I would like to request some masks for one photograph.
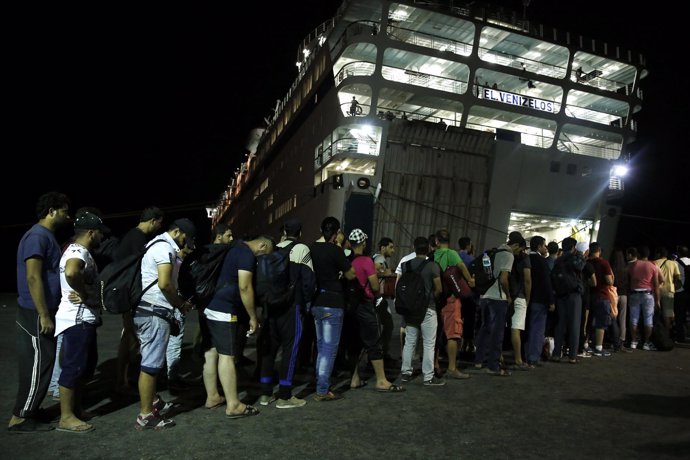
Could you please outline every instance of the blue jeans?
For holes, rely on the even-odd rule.
[[[328,393],[330,384],[330,379],[338,349],[343,324],[344,310],[340,308],[327,307],[321,306],[313,306],[310,311],[314,317],[315,323],[317,352],[316,367],[317,383],[316,388],[317,394],[324,394]]]
[[[531,364],[535,363],[539,361],[544,347],[545,332],[548,308],[546,304],[531,302],[529,309],[529,318],[528,327],[529,331],[528,338],[526,345],[526,361]]]
[[[506,317],[509,306],[507,300],[480,299],[480,306],[482,323],[475,340],[475,344],[477,348],[475,358],[475,364],[482,364],[488,354],[487,366],[490,370],[496,372],[500,370],[499,362],[502,351],[503,340],[506,323]]]
[[[185,315],[183,315],[179,309],[174,309],[174,317],[179,321],[180,327],[180,332],[178,336],[170,336],[169,339],[166,352],[167,370],[167,375],[169,380],[176,380],[181,379],[180,370],[181,352],[185,327]]]
[[[424,381],[432,380],[434,373],[434,356],[437,327],[437,313],[435,308],[427,308],[425,316],[420,326],[407,324],[405,329],[406,333],[404,347],[402,355],[402,361],[401,372],[411,374],[413,370],[412,360],[418,339],[420,331],[423,345],[422,364],[422,370],[424,377]]]
[[[51,379],[50,384],[48,389],[48,393],[56,397],[60,396],[59,395],[59,383],[58,383],[61,372],[60,359],[59,360],[63,337],[62,332],[57,338],[56,354],[55,358],[55,362]]]
[[[568,357],[571,359],[576,359],[579,340],[582,312],[582,295],[576,292],[560,297],[556,298],[556,308],[558,319],[555,332],[553,356],[560,358],[562,353],[563,346],[567,335],[567,344],[569,351]]]

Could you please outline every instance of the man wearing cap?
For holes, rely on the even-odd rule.
[[[363,296],[358,299],[358,304],[353,306],[359,332],[359,341],[354,341],[354,346],[350,353],[350,366],[352,371],[351,388],[358,388],[363,386],[358,373],[358,366],[362,348],[367,351],[369,359],[375,372],[376,381],[375,390],[381,392],[400,392],[405,391],[402,387],[391,383],[386,377],[384,367],[384,358],[379,316],[375,306],[376,298],[379,292],[379,286],[378,275],[372,258],[363,255],[366,246],[367,236],[361,229],[356,228],[351,231],[348,238],[354,254],[352,264],[356,277],[352,282],[360,285]]]
[[[79,394],[85,382],[92,376],[97,364],[97,327],[101,326],[100,309],[98,305],[96,279],[98,270],[92,254],[109,230],[95,213],[85,212],[75,220],[74,226],[75,232],[73,241],[65,250],[60,261],[61,300],[56,317],[55,337],[62,335],[61,370],[59,382],[61,416],[57,431],[82,433],[94,430],[93,426],[79,418],[81,411]]]
[[[294,218],[286,221],[282,228],[283,238],[276,248],[289,250],[289,268],[290,284],[295,290],[294,301],[284,307],[273,307],[266,312],[261,334],[261,375],[260,380],[262,391],[259,404],[267,405],[275,399],[273,395],[273,379],[275,359],[278,349],[282,349],[282,354],[279,372],[279,386],[276,407],[280,409],[286,409],[304,406],[306,401],[292,395],[292,385],[302,331],[302,309],[311,304],[315,289],[315,278],[309,247],[298,241],[301,235],[301,222]]]
[[[509,275],[512,269],[515,255],[521,252],[525,244],[524,238],[519,234],[510,234],[507,244],[499,246],[494,258],[493,275],[496,280],[486,293],[480,297],[481,325],[476,338],[475,369],[482,369],[485,359],[487,363],[486,373],[497,376],[511,376],[510,372],[500,367],[500,363],[507,311],[510,304],[513,300],[510,295]]]
[[[130,229],[122,238],[113,255],[113,260],[120,260],[130,255],[138,253],[155,234],[160,230],[164,216],[164,212],[159,207],[151,206],[144,209],[140,216],[138,225]],[[115,382],[115,391],[121,393],[131,393],[136,391],[130,387],[128,375],[129,365],[138,348],[138,341],[135,334],[132,313],[128,311],[122,314],[123,328],[118,348],[116,381]]]
[[[147,251],[141,262],[142,284],[143,289],[152,286],[145,291],[134,315],[134,324],[141,351],[141,362],[138,386],[141,402],[136,427],[140,429],[153,428],[159,429],[174,426],[175,421],[161,417],[173,405],[164,401],[155,393],[157,376],[164,364],[170,332],[170,326],[173,319],[173,309],[177,308],[186,314],[194,305],[180,297],[177,291],[177,282],[173,274],[174,264],[179,250],[186,246],[193,250],[196,231],[193,222],[185,217],[174,221],[166,232],[159,235],[146,245]]]
[[[18,370],[18,389],[11,419],[8,425],[8,432],[21,433],[52,430],[51,426],[41,421],[39,408],[47,393],[52,373],[56,347],[54,317],[60,301],[60,283],[59,266],[61,255],[61,248],[55,237],[55,231],[62,227],[70,221],[68,210],[70,202],[66,195],[56,192],[48,192],[39,198],[36,207],[38,222],[25,233],[20,242],[17,252],[17,278],[18,306],[16,316],[16,335]]]

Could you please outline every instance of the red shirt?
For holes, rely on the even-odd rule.
[[[613,275],[611,267],[608,261],[599,257],[588,259],[588,261],[594,269],[596,280],[596,287],[593,288],[593,294],[602,299],[608,299],[608,285],[606,282],[606,275]]]
[[[369,276],[376,274],[375,266],[372,258],[367,256],[356,256],[352,263],[355,270],[356,277],[360,285],[364,287],[366,299],[373,300],[375,296],[368,280]]]
[[[659,269],[653,262],[645,260],[636,260],[638,261],[631,263],[628,269],[628,273],[630,280],[630,290],[633,291],[645,290],[654,291],[654,277],[658,277],[659,273]]]

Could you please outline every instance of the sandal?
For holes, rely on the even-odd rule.
[[[359,384],[360,385],[350,385],[350,388],[353,389],[358,389],[362,388],[366,386],[368,382],[365,380],[361,380]]]
[[[509,371],[504,369],[500,369],[497,371],[491,371],[493,370],[487,368],[486,371],[487,374],[494,376],[504,377],[508,377],[512,375]]]
[[[378,392],[385,393],[394,393],[403,392],[406,390],[403,387],[395,384],[390,384],[392,385],[388,388],[386,389],[376,388],[377,393]]]
[[[254,407],[250,405],[246,405],[246,406],[243,412],[238,414],[227,414],[226,412],[226,417],[230,419],[236,419],[243,418],[257,415],[261,412],[260,411]]]

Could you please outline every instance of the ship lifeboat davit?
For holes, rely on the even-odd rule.
[[[266,130],[265,128],[253,128],[249,133],[245,146],[248,151],[252,154],[256,153],[258,146],[260,140]]]

